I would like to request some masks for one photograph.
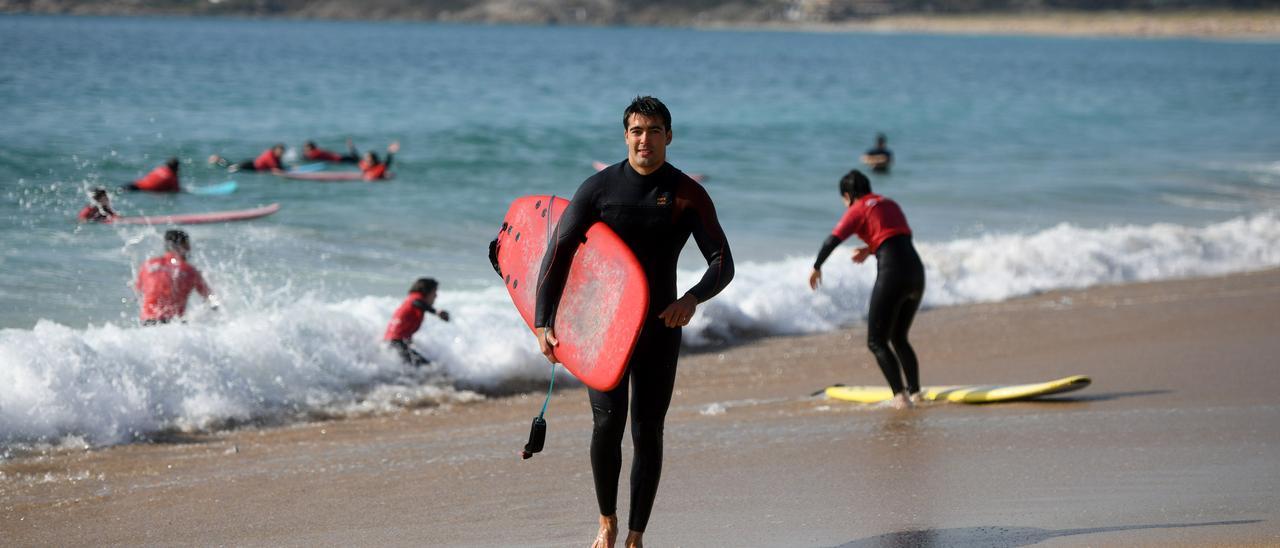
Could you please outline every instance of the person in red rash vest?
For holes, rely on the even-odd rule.
[[[95,188],[91,195],[94,202],[86,206],[79,212],[78,217],[79,222],[83,223],[88,222],[98,222],[109,223],[118,215],[112,208],[110,204],[110,197],[108,191],[103,188]]]
[[[237,163],[232,163],[217,154],[211,155],[208,160],[209,164],[226,168],[229,172],[248,171],[258,171],[276,173],[284,171],[282,157],[285,151],[285,145],[278,143],[263,152],[253,160],[247,160]]]
[[[383,338],[400,356],[405,363],[417,367],[429,364],[429,360],[411,348],[412,337],[419,330],[426,312],[435,315],[445,322],[449,321],[449,314],[442,310],[438,311],[433,307],[437,296],[438,282],[431,278],[420,278],[412,285],[406,298],[393,314]]]
[[[912,242],[912,233],[904,214],[896,202],[872,192],[869,179],[856,168],[840,179],[839,190],[847,209],[820,249],[809,278],[810,288],[816,290],[822,279],[821,266],[834,249],[844,240],[855,234],[867,245],[856,249],[852,261],[860,264],[874,254],[877,260],[877,277],[870,296],[867,324],[867,343],[895,396],[891,402],[898,409],[910,408],[920,397],[920,389],[917,357],[908,340],[908,332],[922,300],[925,288],[925,270]]]
[[[376,153],[370,151],[365,153],[364,158],[360,161],[359,166],[362,172],[364,180],[369,181],[382,180],[392,177],[387,171],[393,160],[394,154],[398,152],[400,147],[398,142],[393,142],[388,146],[386,159],[385,162],[380,160]]]
[[[355,164],[359,162],[360,157],[358,152],[354,146],[351,139],[347,139],[346,143],[348,149],[348,153],[344,155],[318,147],[314,141],[309,140],[304,143],[303,148],[303,155],[306,160],[321,162],[336,163],[350,163]]]
[[[191,248],[187,234],[180,230],[170,230],[165,233],[166,254],[149,259],[141,265],[135,287],[141,298],[140,320],[145,325],[165,324],[184,315],[190,293],[194,290],[207,300],[213,309],[217,311],[217,305],[211,290],[199,271],[185,260]]]
[[[180,161],[174,156],[168,160],[165,164],[157,167],[145,176],[124,187],[126,190],[154,192],[180,192],[180,185],[178,175]]]

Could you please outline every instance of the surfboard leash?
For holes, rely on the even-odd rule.
[[[554,389],[555,373],[555,364],[551,363],[549,387],[539,415],[533,419],[528,441],[521,452],[522,460],[526,460],[542,450],[544,445],[547,425],[544,416]],[[550,243],[552,234],[551,229],[551,219],[555,196],[553,195],[548,203],[546,218],[546,241]]]

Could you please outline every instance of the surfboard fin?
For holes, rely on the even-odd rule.
[[[536,453],[540,452],[543,448],[546,434],[546,422],[542,416],[534,417],[531,427],[529,438],[521,454],[522,458],[526,460],[530,458]]]

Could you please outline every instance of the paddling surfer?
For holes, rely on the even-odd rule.
[[[278,143],[263,151],[259,156],[251,160],[247,160],[237,163],[232,163],[217,154],[209,156],[208,163],[226,168],[229,172],[248,171],[257,171],[279,173],[284,170],[282,160],[286,145]]]
[[[413,335],[419,330],[425,314],[429,313],[447,322],[449,318],[448,312],[443,310],[437,311],[434,306],[438,290],[438,282],[431,278],[420,278],[412,285],[406,298],[394,312],[383,338],[399,355],[406,364],[418,367],[430,364],[430,360],[423,356],[411,347]]]
[[[855,168],[839,181],[839,191],[847,209],[821,247],[809,278],[810,288],[816,290],[822,279],[821,267],[833,250],[849,236],[856,234],[866,245],[857,249],[851,259],[859,265],[874,253],[878,264],[876,281],[870,297],[867,325],[868,345],[894,394],[892,405],[899,409],[911,407],[914,400],[918,400],[920,388],[916,355],[908,340],[908,333],[923,296],[925,287],[925,271],[912,242],[911,231],[904,214],[896,202],[872,192],[869,179]]]
[[[349,163],[354,164],[359,162],[360,156],[351,139],[346,139],[347,151],[346,155],[324,149],[318,147],[314,141],[310,140],[306,141],[303,146],[303,157],[308,160],[321,162],[336,163]]]
[[[705,189],[666,161],[665,149],[673,137],[670,112],[654,97],[637,97],[624,111],[624,136],[628,151],[627,160],[600,170],[583,182],[562,215],[543,260],[537,294],[535,325],[541,351],[553,363],[557,362],[554,321],[572,257],[587,229],[599,220],[614,230],[640,261],[649,283],[649,307],[644,325],[619,386],[605,393],[588,388],[594,422],[590,455],[600,517],[594,548],[613,547],[617,536],[616,499],[622,460],[621,446],[630,399],[633,454],[627,547],[641,546],[661,474],[663,425],[673,392],[682,327],[688,324],[698,305],[719,293],[732,280],[734,269],[728,242],[718,221],[712,201]],[[680,252],[692,235],[709,266],[699,282],[677,299],[676,268]]]
[[[367,181],[383,180],[388,178],[392,175],[387,172],[394,158],[394,154],[398,152],[400,147],[398,142],[392,142],[387,149],[385,161],[380,160],[378,156],[375,152],[371,151],[366,152],[363,158],[358,165],[361,171],[363,179]]]
[[[143,177],[123,187],[125,190],[153,192],[177,192],[181,191],[178,175],[180,161],[175,157],[171,157],[164,164],[157,167]]]
[[[144,325],[163,324],[182,317],[185,313],[187,302],[191,292],[196,290],[216,311],[217,305],[211,289],[196,268],[187,262],[190,246],[188,235],[182,230],[169,230],[164,235],[166,254],[149,259],[140,267],[135,287],[141,297],[140,319]]]
[[[109,192],[104,188],[95,188],[91,194],[93,202],[85,207],[79,212],[78,217],[79,222],[83,223],[88,222],[110,222],[118,215],[111,206]]]

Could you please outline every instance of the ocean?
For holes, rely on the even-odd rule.
[[[625,159],[621,112],[635,95],[659,96],[674,112],[669,161],[686,172],[704,174],[737,261],[737,278],[724,293],[701,307],[685,338],[689,348],[750,337],[830,331],[862,322],[875,267],[848,262],[848,243],[827,262],[825,288],[812,293],[805,283],[814,254],[842,211],[835,184],[881,131],[896,154],[892,174],[871,176],[874,189],[903,205],[928,272],[925,308],[1004,300],[1048,290],[1242,272],[1280,265],[1280,44],[1259,42],[719,31],[661,28],[581,28],[218,19],[0,16],[0,282],[0,456],[45,447],[94,447],[152,439],[160,434],[390,412],[539,389],[550,371],[487,261],[487,247],[512,199],[533,193],[569,196],[597,162]],[[93,186],[117,187],[141,176],[172,155],[180,158],[183,185],[239,182],[231,196],[118,194],[114,206],[129,215],[230,210],[279,202],[281,212],[252,222],[191,226],[192,257],[224,304],[216,313],[193,299],[187,323],[142,329],[132,283],[143,260],[160,253],[165,227],[78,225],[73,221]],[[204,162],[211,153],[244,160],[281,141],[295,163],[304,139],[340,150],[348,137],[363,151],[401,142],[390,182],[319,184],[214,169]],[[410,372],[379,342],[387,320],[415,278],[440,279],[439,306],[454,315],[449,324],[428,318],[414,343],[438,368]],[[681,261],[682,288],[699,277],[702,258],[691,243]]]

